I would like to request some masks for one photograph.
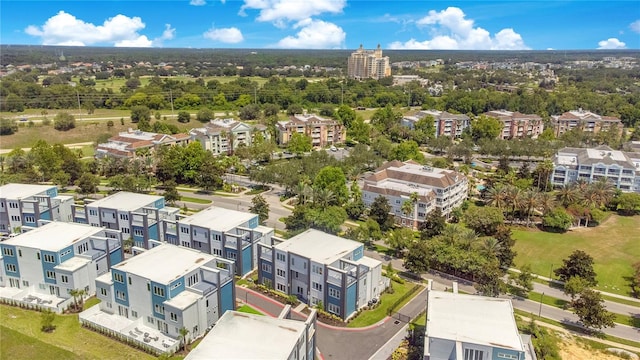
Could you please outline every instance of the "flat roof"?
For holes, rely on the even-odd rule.
[[[55,266],[56,271],[57,270],[63,270],[72,272],[84,266],[88,263],[92,261],[88,259],[83,257],[74,256],[73,258],[67,260],[62,263]]]
[[[512,305],[510,300],[497,298],[430,290],[428,296],[428,308],[426,330],[426,337],[444,339],[520,351],[526,351],[519,334],[514,317]]]
[[[4,241],[3,244],[17,246],[26,247],[55,252],[69,246],[78,241],[102,232],[104,229],[84,224],[60,222],[51,222]]]
[[[204,338],[197,347],[188,354],[185,360],[270,359],[288,359],[290,355],[306,328],[305,322],[287,319],[280,319],[264,316],[233,311],[227,311],[218,321],[211,331]]]
[[[206,228],[221,232],[226,232],[244,223],[257,216],[256,214],[227,209],[219,207],[212,206],[178,221],[181,224],[189,224]]]
[[[201,296],[191,291],[183,291],[174,297],[169,300],[165,301],[164,303],[178,309],[183,310],[190,306],[201,298]]]
[[[370,268],[374,268],[382,264],[382,262],[376,259],[371,258],[366,256],[364,256],[355,262],[358,264],[360,264],[366,266]]]
[[[102,199],[97,200],[87,204],[87,206],[94,207],[98,207],[116,209],[126,211],[134,211],[153,203],[158,200],[163,198],[162,196],[143,194],[128,192],[119,192]]]
[[[215,259],[214,256],[196,250],[169,244],[162,244],[122,262],[111,268],[136,275],[165,285],[178,278],[198,268]]]
[[[306,257],[316,262],[324,264],[331,264],[337,260],[351,253],[359,247],[363,246],[362,243],[325,233],[321,231],[313,229],[309,229],[302,233],[274,246],[277,250],[287,251],[302,256]]]
[[[22,199],[30,197],[41,194],[47,190],[56,187],[53,185],[47,185],[25,184],[10,183],[0,186],[0,196],[4,198],[15,199]]]

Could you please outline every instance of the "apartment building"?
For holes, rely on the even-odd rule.
[[[0,186],[0,234],[13,233],[19,233],[22,226],[37,227],[40,220],[72,222],[72,212],[73,196],[59,195],[56,185],[45,185],[23,184],[10,183],[5,185]]]
[[[591,183],[604,178],[609,181],[622,191],[627,192],[640,192],[640,152],[626,152],[614,150],[607,146],[603,145],[594,148],[572,148],[568,147],[560,149],[553,158],[554,168],[551,178],[553,186],[561,186],[581,180]]]
[[[272,237],[272,245],[258,244],[259,254],[258,282],[289,295],[294,295],[312,307],[322,302],[325,310],[343,319],[351,317],[356,311],[375,299],[388,287],[389,279],[381,275],[381,261],[363,256],[364,247],[362,243],[331,235],[315,229],[310,229],[286,241]]]
[[[191,129],[190,134],[192,139],[197,141],[202,145],[205,150],[210,151],[215,155],[227,154],[230,155],[240,146],[251,146],[253,142],[253,138],[255,134],[260,133],[264,139],[270,139],[270,133],[264,125],[251,125],[231,119],[214,119],[204,127]]]
[[[504,110],[495,110],[485,113],[484,115],[500,120],[503,124],[503,129],[500,135],[499,135],[501,139],[506,139],[530,137],[530,138],[535,139],[544,131],[544,123],[541,117],[535,114],[523,114],[519,112],[515,112]]]
[[[88,296],[96,294],[95,279],[108,272],[111,267],[121,262],[123,258],[121,232],[74,223],[41,221],[41,226],[34,228],[0,243],[0,298],[5,302],[22,305],[30,308],[47,309],[60,313],[74,301],[70,291],[76,289],[84,289]]]
[[[536,360],[536,355],[529,335],[523,335],[518,332],[510,299],[503,299],[458,293],[455,282],[451,292],[428,290],[427,311],[427,318],[425,330],[424,355],[424,360],[447,360],[452,359],[479,360],[494,359],[523,360]]]
[[[556,138],[558,137],[566,132],[576,128],[582,129],[582,131],[596,133],[614,128],[617,133],[621,135],[624,127],[620,119],[616,117],[608,116],[602,116],[589,111],[586,111],[581,108],[579,109],[566,112],[560,115],[555,115],[551,116],[551,121]]]
[[[277,359],[300,360],[315,360],[315,338],[317,313],[314,309],[304,320],[291,320],[291,306],[287,304],[277,318],[234,311],[226,311],[213,328],[196,347],[186,356],[184,360],[216,360],[239,359]]]
[[[287,145],[293,134],[298,133],[308,136],[312,139],[312,145],[315,147],[325,147],[346,141],[346,130],[341,123],[335,120],[323,118],[317,115],[311,114],[309,115],[297,114],[292,116],[286,121],[282,121],[278,122],[276,128],[278,135],[278,143],[283,146]]]
[[[133,159],[138,157],[138,152],[142,150],[152,153],[159,147],[164,146],[181,145],[185,145],[191,140],[191,136],[187,134],[161,134],[150,132],[146,132],[139,130],[134,130],[130,128],[125,132],[121,132],[116,136],[109,138],[108,142],[100,144],[96,147],[95,156],[98,158],[108,157]]]
[[[174,220],[179,212],[179,208],[166,207],[164,197],[160,196],[126,192],[119,192],[98,200],[85,199],[83,205],[76,205],[72,206],[74,221],[98,227],[102,227],[121,231],[125,240],[132,238],[135,247],[141,249],[149,249],[163,240],[160,230],[159,222],[165,219]]]
[[[243,276],[254,270],[257,265],[257,247],[259,243],[270,244],[275,229],[259,225],[259,218],[257,214],[226,209],[212,206],[192,215],[174,221],[167,219],[162,222],[162,232],[167,243],[191,248],[228,259],[235,262],[236,275]]]
[[[395,217],[397,224],[413,228],[417,228],[419,224],[425,221],[427,214],[438,208],[444,216],[449,216],[454,208],[461,205],[467,197],[468,191],[468,181],[465,175],[459,172],[422,165],[412,161],[402,162],[395,160],[384,164],[371,175],[364,178],[364,185],[362,190],[364,206],[370,207],[378,196],[384,196],[392,207],[392,213]],[[411,201],[411,197],[414,192],[417,196],[417,202],[413,204],[414,210],[411,214],[403,214],[402,207],[404,202]]]
[[[180,329],[184,327],[189,331],[188,340],[203,336],[208,329],[215,324],[225,311],[235,309],[234,267],[233,262],[195,250],[163,243],[112,267],[111,271],[97,278],[95,284],[100,304],[80,313],[80,321],[83,325],[93,329],[130,342],[135,342],[138,346],[156,354],[176,351],[180,344]]]
[[[423,110],[412,116],[404,116],[401,121],[401,125],[414,129],[417,122],[427,116],[431,116],[434,120],[435,133],[435,137],[445,136],[453,138],[460,138],[462,135],[464,130],[470,126],[470,118],[464,114],[454,114],[443,111],[435,110]]]
[[[391,67],[389,61],[389,57],[383,57],[380,45],[379,43],[375,50],[365,50],[361,44],[359,49],[352,53],[348,59],[348,77],[351,78],[360,80],[369,78],[376,79],[380,79],[386,77],[391,76]]]

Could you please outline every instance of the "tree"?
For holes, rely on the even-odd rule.
[[[260,115],[260,109],[258,105],[254,104],[250,104],[243,106],[239,111],[239,112],[238,116],[243,120],[253,120],[257,119]]]
[[[565,282],[564,287],[564,293],[570,296],[573,301],[577,295],[581,293],[585,289],[589,287],[589,285],[586,280],[578,276],[572,276]]]
[[[419,274],[423,273],[429,270],[429,251],[428,246],[426,241],[418,241],[410,245],[404,260],[404,266],[410,271],[414,273]]]
[[[552,210],[545,214],[542,219],[542,223],[543,227],[549,229],[563,232],[568,230],[571,226],[573,222],[573,218],[569,215],[565,209],[559,207]]]
[[[259,222],[264,225],[269,216],[269,205],[265,199],[260,193],[252,198],[252,205],[249,209],[250,212],[259,215]]]
[[[190,122],[191,118],[191,116],[189,112],[185,111],[179,111],[178,114],[177,121],[181,123],[186,123]]]
[[[635,263],[632,266],[634,272],[631,278],[631,288],[633,292],[635,297],[640,297],[640,261]]]
[[[554,270],[555,275],[562,281],[565,282],[574,276],[581,277],[589,286],[593,286],[597,285],[596,274],[593,268],[593,258],[585,252],[581,250],[575,250],[569,257],[563,260],[563,264],[561,267]]]
[[[388,201],[387,197],[381,196],[376,197],[370,207],[369,212],[369,218],[372,219],[378,223],[382,231],[386,231],[393,227],[394,221],[393,215],[391,213],[392,208]]]
[[[2,118],[0,120],[0,136],[5,135],[11,135],[18,131],[18,126],[14,120]]]
[[[90,173],[84,173],[76,182],[76,186],[78,186],[78,192],[81,194],[92,194],[97,192],[97,188],[100,182],[98,178],[94,175]]]
[[[164,191],[163,195],[165,199],[166,202],[172,206],[175,206],[176,201],[180,200],[181,196],[177,190],[177,185],[175,181],[173,180],[169,180],[165,182],[164,187]]]
[[[625,215],[631,216],[640,213],[640,194],[636,193],[622,193],[617,197],[616,202],[616,210]]]
[[[204,109],[199,110],[196,116],[196,119],[201,122],[206,123],[215,118],[215,114],[212,110],[207,108],[202,108]]]
[[[308,215],[308,219],[310,220],[310,226],[316,229],[332,234],[336,234],[341,230],[341,226],[347,218],[346,212],[342,207],[336,206],[327,206],[329,207],[316,208],[311,210]]]
[[[71,289],[69,292],[69,294],[73,297],[74,303],[74,307],[77,312],[79,308],[78,305],[78,297],[82,296],[80,291],[84,292],[84,290],[78,289]]]
[[[512,266],[516,253],[513,249],[514,244],[515,246],[515,241],[512,237],[512,233],[510,228],[505,225],[500,225],[497,230],[494,236],[498,243],[496,254],[496,257],[498,260],[500,268],[506,269]]]
[[[428,213],[426,217],[424,222],[420,225],[420,236],[422,240],[426,240],[438,235],[440,235],[446,226],[446,220],[441,211],[440,208],[436,208],[436,209]]]
[[[301,104],[290,104],[287,109],[287,115],[291,115],[302,114],[304,110]]]
[[[269,104],[264,104],[263,109],[264,116],[265,118],[275,116],[277,116],[280,110],[280,108],[277,104],[267,103]]]
[[[412,243],[414,238],[412,229],[407,228],[397,228],[387,234],[387,236],[384,241],[389,246],[394,250],[398,257],[406,247],[407,248]]]
[[[336,112],[337,117],[347,129],[350,128],[351,125],[356,118],[356,113],[352,108],[347,105],[344,104],[340,106]]]
[[[579,318],[583,325],[588,328],[602,329],[602,328],[615,326],[614,323],[615,315],[604,308],[604,300],[599,292],[589,289],[584,289],[576,300],[573,300],[571,303],[575,313]]]
[[[75,128],[75,117],[72,115],[65,112],[59,112],[54,118],[54,129],[61,131],[67,131],[72,129]]]
[[[353,220],[358,220],[365,213],[366,207],[362,200],[355,200],[346,204],[345,209],[349,218]]]
[[[472,123],[472,136],[473,140],[477,143],[481,139],[493,140],[499,136],[502,131],[504,126],[502,122],[498,119],[481,115]]]
[[[464,223],[471,229],[482,235],[491,236],[495,234],[498,228],[498,226],[504,223],[504,216],[501,210],[495,207],[486,206],[484,207],[473,207],[467,210],[463,217]]]
[[[533,281],[534,277],[531,272],[531,268],[529,264],[525,264],[520,268],[520,272],[515,276],[515,284],[523,290],[525,295],[533,289]]]
[[[151,112],[149,108],[145,106],[133,106],[131,109],[131,113],[130,117],[132,123],[144,122],[149,123],[151,119]]]
[[[313,147],[312,144],[312,140],[309,136],[295,132],[291,137],[287,145],[287,149],[291,152],[299,156],[306,152],[311,151]]]
[[[41,313],[41,331],[44,332],[52,332],[56,327],[53,323],[56,317],[55,313],[48,309]]]
[[[314,190],[323,189],[332,191],[334,195],[335,201],[330,203],[329,205],[343,205],[348,199],[349,192],[346,183],[346,178],[341,168],[332,166],[327,166],[322,168],[313,181]]]
[[[184,327],[184,326],[179,329],[179,333],[183,343],[183,350],[186,351],[187,351],[187,335],[189,334],[189,330]]]

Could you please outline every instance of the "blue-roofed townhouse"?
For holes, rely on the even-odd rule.
[[[59,195],[56,185],[46,185],[20,184],[12,183],[0,186],[0,233],[19,233],[22,226],[37,227],[39,220],[73,222],[71,207],[74,201],[73,196]]]
[[[45,308],[60,312],[69,306],[74,299],[69,292],[75,289],[84,289],[89,296],[95,294],[95,279],[109,271],[110,267],[120,262],[123,258],[121,233],[119,231],[93,227],[87,225],[62,222],[49,222],[0,243],[1,254],[0,259],[0,297],[2,301],[14,304],[20,303],[28,307]]]
[[[536,355],[529,335],[523,335],[518,332],[511,300],[458,293],[457,288],[457,283],[454,283],[453,292],[431,290],[431,282],[428,287],[427,314],[424,347],[424,360],[447,360],[451,359],[472,360],[536,360]]]
[[[193,339],[200,337],[213,325],[225,311],[235,309],[234,262],[191,249],[169,244],[160,244],[114,266],[109,273],[103,275],[96,279],[96,296],[102,303],[81,313],[80,320],[82,324],[93,329],[138,345],[153,353],[175,352],[180,344],[180,329],[184,327],[189,331],[188,338]]]
[[[377,298],[389,286],[389,279],[381,275],[381,261],[363,256],[364,248],[362,243],[346,239],[314,229],[310,229],[286,241],[272,237],[272,245],[258,244],[259,251],[258,282],[290,295],[294,295],[307,304],[314,306],[321,301],[326,311],[347,320],[359,309],[367,305],[372,299]]]
[[[74,222],[83,223],[98,227],[105,227],[109,229],[116,229],[121,231],[125,240],[132,238],[134,247],[138,250],[148,249],[160,243],[162,236],[159,223],[165,219],[175,219],[179,212],[178,208],[165,206],[165,200],[163,196],[151,195],[127,192],[119,192],[98,200],[85,199],[84,205],[74,205],[73,210]]]
[[[212,206],[192,215],[173,221],[167,220],[163,221],[163,230],[164,238],[167,243],[188,247],[235,261],[236,267],[236,275],[243,276],[254,270],[257,266],[257,247],[259,243],[270,244],[275,229],[259,225],[259,215],[251,213],[232,210]]]

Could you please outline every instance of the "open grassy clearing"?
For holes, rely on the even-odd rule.
[[[515,262],[518,267],[528,263],[532,268],[532,272],[544,276],[549,276],[550,272],[562,264],[562,260],[569,256],[575,250],[583,250],[594,258],[594,268],[597,274],[598,285],[596,288],[603,291],[629,296],[631,292],[628,279],[632,274],[631,264],[640,260],[640,216],[626,217],[614,215],[598,227],[578,229],[562,234],[543,232],[538,230],[520,229],[513,229],[513,237],[516,241],[514,248],[518,253]]]
[[[5,327],[11,330],[10,332],[1,331],[2,338],[0,342],[2,349],[0,358],[5,359],[93,359],[155,359],[155,357],[140,351],[100,334],[81,327],[77,315],[57,315],[53,323],[57,328],[51,333],[44,333],[40,331],[40,312],[0,305],[0,321],[3,331]],[[5,356],[5,349],[10,352],[11,356]]]

